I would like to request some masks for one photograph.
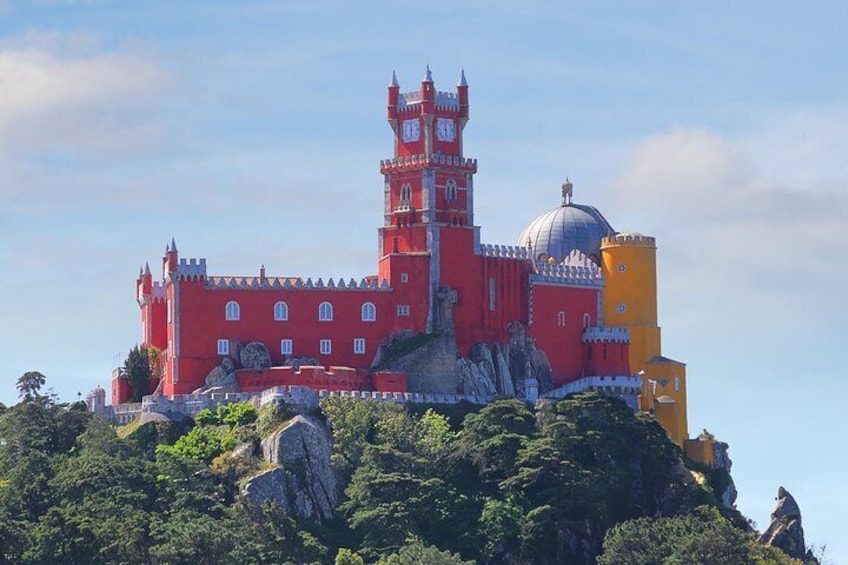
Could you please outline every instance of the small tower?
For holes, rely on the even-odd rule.
[[[106,411],[106,405],[105,403],[106,393],[104,389],[98,385],[98,386],[87,395],[86,400],[87,407],[89,411],[95,414],[104,414]]]

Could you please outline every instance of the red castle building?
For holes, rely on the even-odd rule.
[[[379,346],[393,334],[427,334],[439,330],[439,292],[448,297],[458,354],[467,357],[474,344],[508,343],[510,323],[519,322],[550,362],[550,382],[543,383],[541,393],[587,378],[631,378],[636,371],[650,372],[652,366],[682,366],[659,355],[659,328],[656,324],[655,244],[652,237],[616,232],[596,208],[571,202],[572,184],[563,185],[561,204],[532,221],[514,246],[484,245],[474,216],[476,160],[464,155],[463,132],[469,120],[469,88],[463,73],[454,93],[436,90],[429,67],[417,91],[402,93],[394,73],[388,89],[387,115],[394,142],[394,156],[379,163],[383,177],[384,221],[380,228],[376,274],[361,280],[329,280],[271,276],[262,267],[257,276],[220,276],[208,274],[206,259],[181,259],[174,240],[168,245],[161,263],[161,278],[155,281],[148,265],[136,280],[145,346],[160,349],[164,368],[157,392],[169,397],[193,392],[207,385],[207,376],[220,365],[237,376],[242,391],[256,391],[276,385],[301,384],[319,389],[429,392],[424,385],[402,374],[370,370]],[[264,344],[270,354],[270,368],[238,369],[237,348],[252,341]],[[682,406],[685,435],[685,372],[673,382],[664,378],[658,396],[665,391]],[[112,404],[124,403],[131,393],[126,379],[113,381]],[[299,356],[317,360],[319,366],[293,368]],[[447,390],[456,388],[455,380],[447,379]]]

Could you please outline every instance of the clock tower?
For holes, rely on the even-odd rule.
[[[477,168],[476,160],[463,157],[463,133],[469,117],[468,85],[463,71],[455,92],[445,92],[436,90],[429,65],[417,91],[401,93],[395,73],[389,85],[387,116],[393,134],[394,156],[381,162],[381,172],[384,176],[384,223],[380,231],[380,277],[388,280],[395,292],[401,291],[412,270],[419,282],[427,284],[428,305],[421,304],[422,316],[426,310],[426,328],[415,322],[409,329],[419,331],[433,331],[432,299],[439,286],[449,287],[455,300],[459,300],[462,286],[468,284],[470,278],[463,271],[469,268],[479,244],[479,228],[474,226],[473,203],[473,177]],[[410,262],[417,264],[413,270]]]

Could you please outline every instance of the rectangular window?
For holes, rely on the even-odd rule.
[[[495,311],[496,307],[496,279],[493,277],[489,277],[489,307],[490,311]]]
[[[328,339],[321,339],[320,342],[320,354],[324,355],[328,355],[332,353],[332,341]]]
[[[217,351],[218,355],[229,355],[229,340],[225,339],[217,339]]]
[[[400,282],[403,283],[407,283],[408,281],[408,273],[404,272],[402,272],[400,276]]]
[[[397,308],[397,316],[402,317],[406,317],[410,316],[410,306],[408,305],[398,305]]]
[[[292,355],[293,347],[291,339],[281,339],[280,344],[280,351],[282,355]]]
[[[364,338],[354,338],[353,343],[353,349],[355,354],[365,354],[366,342]]]
[[[564,311],[560,311],[557,315],[557,325],[560,327],[564,327],[566,324],[566,315]]]

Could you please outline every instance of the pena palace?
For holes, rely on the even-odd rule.
[[[275,276],[260,268],[257,276],[210,275],[205,259],[181,259],[175,241],[169,242],[155,276],[147,265],[136,280],[144,347],[158,351],[162,371],[149,385],[160,397],[200,394],[218,379],[241,392],[258,392],[279,385],[298,385],[327,390],[355,390],[400,393],[463,393],[463,378],[483,372],[488,358],[502,381],[490,386],[490,397],[510,395],[532,400],[569,392],[630,387],[634,407],[653,412],[678,446],[687,441],[686,365],[663,356],[657,314],[656,243],[654,237],[616,230],[597,208],[573,201],[573,185],[566,180],[557,206],[532,218],[512,246],[486,244],[474,216],[476,160],[465,156],[463,134],[469,120],[469,88],[463,71],[455,91],[437,91],[429,67],[418,89],[403,93],[393,72],[387,95],[387,116],[394,147],[393,156],[381,162],[383,214],[375,274],[360,280],[314,280],[295,276]],[[449,360],[426,379],[387,362],[386,345],[401,336],[410,340],[448,333],[453,344]],[[133,394],[127,377],[116,374],[112,384],[112,406],[126,403]],[[259,353],[260,365],[244,360],[249,347]]]

